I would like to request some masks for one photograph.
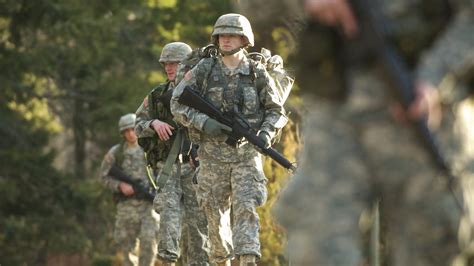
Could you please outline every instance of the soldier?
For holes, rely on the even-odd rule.
[[[195,170],[190,164],[186,163],[179,166],[175,165],[172,173],[155,199],[155,209],[160,213],[161,217],[159,234],[158,255],[166,265],[174,265],[180,254],[179,250],[183,223],[186,224],[187,232],[186,254],[187,265],[208,265],[207,224],[205,214],[199,207],[197,203],[196,194],[192,181]],[[139,141],[146,140],[145,148],[150,164],[158,169],[161,177],[166,164],[166,160],[170,156],[176,159],[177,154],[170,154],[177,134],[178,126],[174,121],[170,111],[158,97],[169,91],[174,89],[179,62],[185,58],[191,51],[191,46],[181,42],[173,42],[165,45],[158,60],[164,67],[168,80],[154,89],[145,99],[136,112],[137,116],[136,131],[139,137]],[[184,162],[189,162],[189,155],[184,151],[183,158]],[[153,147],[151,143],[157,144]]]
[[[119,129],[124,139],[123,143],[115,145],[107,152],[101,166],[101,178],[106,186],[116,192],[117,206],[117,211],[114,235],[114,239],[124,256],[123,265],[134,265],[153,266],[156,259],[157,239],[159,224],[159,215],[154,211],[152,201],[147,200],[139,197],[139,191],[135,191],[132,185],[115,179],[109,173],[110,169],[115,165],[119,167],[124,173],[133,179],[138,180],[150,187],[149,181],[146,168],[145,154],[137,142],[137,137],[134,130],[136,117],[135,114],[126,114],[119,119]],[[139,241],[139,250],[136,249]]]
[[[472,115],[474,111],[473,91],[474,85],[474,37],[472,33],[474,22],[474,1],[455,1],[453,6],[455,13],[451,22],[448,27],[429,50],[424,53],[416,73],[418,78],[425,81],[432,88],[439,91],[440,99],[444,106],[443,111],[443,122],[440,127],[439,134],[443,150],[447,156],[456,177],[461,178],[456,183],[462,188],[465,208],[458,234],[461,252],[452,265],[459,266],[473,265],[474,261],[474,204],[473,200],[474,190],[473,182],[474,172],[474,151],[473,147],[474,141],[474,119]]]
[[[235,110],[247,119],[253,128],[259,132],[258,136],[269,146],[277,131],[285,125],[287,120],[277,95],[275,85],[262,65],[247,58],[245,48],[254,46],[254,36],[249,21],[244,16],[237,14],[224,14],[217,19],[212,34],[212,42],[219,48],[220,55],[215,58],[204,58],[184,77],[173,93],[171,108],[176,120],[187,127],[192,141],[199,143],[200,169],[198,173],[198,199],[207,216],[209,227],[209,236],[211,244],[210,259],[220,265],[228,265],[235,254],[240,260],[240,265],[255,265],[256,259],[261,258],[259,236],[259,220],[256,208],[265,203],[267,197],[266,184],[267,180],[263,173],[261,156],[254,147],[244,140],[240,140],[235,147],[227,145],[225,132],[232,129],[201,113],[177,102],[185,86],[192,85],[206,98],[222,111]]]
[[[370,225],[367,213],[372,203],[380,200],[381,231],[383,257],[381,262],[376,253],[373,257],[372,264],[395,265],[448,265],[456,251],[455,231],[458,215],[454,199],[447,189],[446,180],[438,176],[438,172],[412,128],[403,125],[398,121],[408,115],[400,111],[389,93],[387,82],[381,78],[378,63],[373,61],[375,50],[367,40],[364,21],[358,21],[349,3],[356,0],[305,0],[306,12],[309,16],[307,30],[301,34],[297,59],[300,66],[297,78],[306,95],[314,95],[307,103],[309,111],[304,130],[305,142],[299,171],[277,202],[276,213],[278,219],[288,230],[290,258],[292,265],[363,265],[369,262],[365,235]],[[447,25],[447,31],[455,31],[461,34],[456,39],[462,40],[463,36],[473,36],[467,33],[469,23],[455,30],[455,24],[447,24],[448,14],[444,1],[396,1],[376,0],[364,8],[378,8],[378,15],[392,19],[390,24],[383,26],[410,66],[415,66],[421,54]],[[434,126],[436,110],[436,90],[420,84],[417,88],[418,97],[416,103],[410,107],[409,116],[419,117],[426,113]],[[431,67],[437,70],[445,66],[445,62],[456,62],[456,57]],[[442,58],[449,58],[452,54],[446,53]],[[446,43],[454,40],[445,38]]]

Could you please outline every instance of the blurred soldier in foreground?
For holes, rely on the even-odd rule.
[[[105,156],[101,166],[101,176],[102,180],[106,186],[114,191],[117,202],[117,211],[114,236],[114,239],[122,252],[124,256],[124,260],[123,265],[130,265],[153,266],[156,259],[157,243],[157,239],[159,224],[159,216],[153,209],[152,200],[148,197],[142,195],[146,194],[151,187],[146,168],[145,155],[142,149],[138,144],[134,129],[135,125],[135,114],[128,114],[121,117],[119,121],[119,129],[124,138],[123,142],[112,147]],[[130,180],[126,182],[117,180],[121,178],[123,175]],[[138,188],[142,188],[148,191],[138,191]]]
[[[180,244],[182,233],[182,226],[185,222],[188,236],[184,237],[187,252],[186,256],[187,265],[208,265],[208,257],[207,224],[204,212],[199,208],[196,197],[196,192],[192,180],[196,168],[190,164],[190,142],[181,140],[185,135],[183,131],[178,133],[178,127],[169,109],[169,100],[171,96],[166,100],[162,96],[174,89],[179,62],[186,58],[191,51],[191,46],[181,42],[172,42],[164,46],[159,61],[164,67],[168,80],[151,91],[137,110],[137,117],[136,130],[140,143],[147,153],[149,164],[158,171],[158,183],[163,186],[155,199],[155,208],[160,214],[161,218],[159,234],[158,255],[166,265],[174,265],[180,254]],[[168,174],[168,178],[162,185],[159,179]],[[179,145],[180,149],[176,149],[176,154],[172,154],[173,145]],[[179,158],[185,163],[176,165]],[[172,160],[172,164],[167,165],[166,160]],[[179,152],[183,153],[178,156]]]
[[[256,265],[256,260],[261,256],[259,237],[259,218],[255,208],[265,203],[267,196],[266,184],[267,180],[263,173],[261,156],[253,146],[243,139],[239,139],[234,147],[226,143],[227,137],[225,133],[233,130],[210,117],[178,102],[181,95],[187,86],[203,96],[222,112],[233,111],[246,119],[268,148],[277,131],[285,125],[287,121],[273,82],[262,65],[248,58],[244,48],[254,46],[254,38],[250,23],[244,16],[237,14],[225,14],[218,18],[214,26],[212,37],[212,42],[220,48],[218,57],[204,58],[187,74],[174,91],[171,103],[171,109],[177,121],[187,127],[192,141],[199,143],[200,170],[198,174],[198,198],[207,215],[211,245],[210,259],[220,265],[230,265],[230,260],[236,255],[240,260],[240,265]]]
[[[438,169],[412,128],[401,120],[428,118],[428,125],[435,127],[439,119],[438,91],[432,84],[439,87],[441,78],[472,69],[472,1],[458,1],[459,7],[449,16],[450,9],[445,1],[364,1],[370,3],[364,8],[378,8],[376,14],[388,19],[390,23],[377,26],[382,27],[403,58],[417,75],[416,99],[406,112],[401,109],[390,92],[389,85],[381,74],[379,65],[374,61],[376,48],[365,30],[365,26],[351,7],[357,0],[308,0],[303,3],[309,17],[306,29],[301,33],[297,63],[300,67],[297,78],[306,95],[314,95],[313,99],[307,102],[309,111],[304,131],[305,141],[299,172],[278,201],[276,211],[279,220],[288,230],[290,259],[293,265],[362,265],[368,263],[367,231],[370,226],[367,211],[372,203],[380,200],[382,259],[383,265],[448,265],[457,252],[456,231],[459,213],[454,197],[447,188],[447,180],[438,174]],[[381,261],[369,261],[374,265]],[[293,4],[284,0],[280,3]]]
[[[455,181],[462,189],[464,202],[464,212],[459,229],[459,241],[461,253],[454,261],[453,266],[461,266],[474,265],[474,127],[474,36],[474,1],[459,0],[454,2],[455,15],[446,29],[435,42],[431,49],[425,52],[417,70],[417,75],[420,80],[426,81],[439,92],[440,98],[443,105],[443,122],[439,130],[442,148],[447,156],[454,174],[461,179]]]

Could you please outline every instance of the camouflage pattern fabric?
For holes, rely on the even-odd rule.
[[[114,236],[114,240],[117,242],[124,255],[124,260],[123,265],[141,265],[145,266],[154,265],[156,259],[157,249],[158,230],[159,226],[160,216],[155,212],[151,203],[146,204],[142,201],[131,199],[133,200],[122,201],[117,204],[117,210]],[[139,247],[138,256],[133,254],[138,245]],[[136,262],[138,258],[138,263]]]
[[[445,106],[443,114],[443,121],[439,136],[441,141],[442,147],[447,156],[456,176],[460,178],[458,185],[462,188],[464,199],[465,214],[462,218],[458,234],[461,253],[452,264],[458,266],[471,265],[474,261],[474,202],[473,198],[474,192],[474,127],[474,120],[472,116],[474,112],[474,100],[472,92],[474,91],[474,37],[471,33],[474,25],[474,6],[464,5],[457,14],[446,31],[423,57],[417,72],[420,79],[427,80],[437,86]]]
[[[142,200],[137,200],[132,198],[121,201],[117,204],[117,210],[114,237],[115,242],[124,255],[124,265],[139,265],[148,266],[153,265],[156,259],[157,249],[157,240],[159,225],[159,216],[153,209],[152,203]],[[106,175],[116,160],[115,156],[116,152],[123,152],[123,161],[121,165],[122,170],[128,175],[134,178],[139,178],[148,181],[145,159],[143,151],[138,145],[135,147],[128,147],[127,144],[121,144],[126,146],[123,151],[118,149],[122,149],[120,144],[112,147],[106,155],[101,166],[101,177],[104,183],[110,188],[117,192],[119,182]],[[139,242],[139,249],[136,253],[136,251]]]
[[[207,220],[202,210],[198,207],[195,190],[192,183],[192,177],[195,171],[187,163],[181,164],[181,175],[177,179],[175,175],[177,167],[175,164],[171,178],[169,178],[165,186],[159,194],[155,197],[154,204],[155,210],[160,213],[161,219],[160,224],[158,250],[158,256],[166,261],[173,262],[179,258],[180,252],[180,244],[183,224],[186,224],[188,228],[187,249],[187,254],[183,254],[189,265],[208,265],[208,251]],[[154,117],[150,116],[150,107],[146,98],[137,111],[137,120],[135,129],[138,137],[150,137],[156,135],[155,131],[149,127]],[[158,171],[164,166],[165,159],[158,162],[156,167]],[[174,88],[174,83],[171,82],[169,90]]]
[[[189,164],[181,164],[181,173],[180,178],[173,178],[177,170],[176,165],[172,173],[173,177],[168,180],[165,186],[159,194],[155,197],[154,204],[155,210],[160,211],[161,223],[159,234],[158,256],[167,261],[177,261],[179,254],[183,254],[184,258],[188,265],[209,265],[209,257],[208,259],[209,246],[207,224],[207,220],[203,211],[198,205],[196,194],[196,189],[191,181],[195,171]],[[184,226],[186,226],[186,241],[186,253],[181,253],[180,244]],[[165,163],[161,162],[157,165],[160,170]]]
[[[376,67],[368,61],[352,65],[346,64],[336,65],[329,56],[343,51],[321,52],[321,49],[336,49],[324,35],[319,35],[313,42],[301,43],[299,60],[304,57],[307,61],[298,61],[306,70],[299,73],[297,80],[305,93],[315,96],[306,102],[308,111],[304,126],[304,149],[298,171],[277,202],[275,212],[278,219],[288,231],[290,260],[292,265],[365,265],[369,263],[368,236],[370,228],[370,208],[375,201],[380,200],[382,249],[382,265],[449,265],[457,250],[456,231],[459,215],[453,197],[447,189],[446,180],[440,176],[412,129],[394,122],[388,110],[392,100],[386,82],[382,80]],[[388,27],[391,38],[410,64],[415,66],[421,53],[426,51],[441,30],[454,31],[455,18],[447,25],[447,12],[440,0],[436,3],[427,1],[393,1],[379,0],[383,14],[393,20]],[[320,90],[345,86],[344,98],[325,100]],[[453,50],[444,55],[437,66],[444,68],[447,62],[456,61],[457,51]],[[470,39],[472,35],[464,31],[464,37],[450,38],[450,42],[461,44],[463,39]],[[321,55],[321,60],[308,61]]]
[[[197,78],[203,79],[208,76],[208,80],[203,81],[207,84],[201,93],[217,107],[224,111],[234,107],[234,103],[240,103],[238,107],[241,112],[257,130],[263,130],[274,136],[276,131],[285,125],[286,121],[283,108],[279,103],[274,84],[263,67],[258,64],[255,70],[257,77],[261,82],[261,88],[256,88],[255,83],[250,77],[251,70],[250,61],[244,60],[233,72],[226,68],[219,57],[212,68],[213,59],[203,59],[191,71],[189,76],[179,83],[174,92],[171,102],[171,109],[176,120],[188,128],[190,132],[194,131],[199,137],[200,147],[198,151],[201,164],[198,176],[198,197],[200,204],[204,209],[209,223],[209,235],[211,248],[210,255],[211,262],[222,262],[236,255],[251,254],[260,257],[259,228],[259,222],[256,207],[262,205],[266,200],[265,178],[262,171],[261,158],[254,147],[245,142],[237,147],[232,147],[224,143],[227,138],[223,135],[212,138],[202,132],[203,126],[209,116],[179,104],[177,100],[187,84],[196,84]]]
[[[448,265],[456,251],[455,229],[457,224],[455,203],[446,188],[445,180],[438,176],[427,155],[410,128],[402,127],[391,120],[383,101],[377,101],[385,90],[384,85],[369,72],[355,72],[351,78],[351,94],[347,103],[342,105],[322,100],[311,101],[309,106],[319,106],[309,111],[305,127],[304,153],[298,172],[278,200],[275,211],[278,219],[288,230],[290,258],[292,265],[357,265],[368,263],[368,224],[364,219],[374,200],[380,200],[384,260],[391,265]]]
[[[156,132],[150,126],[154,118],[151,114],[153,113],[152,108],[149,104],[149,100],[147,95],[138,108],[136,112],[137,119],[136,120],[135,130],[138,138],[151,137],[156,136]],[[175,88],[174,82],[170,82],[168,86],[168,90]],[[163,84],[157,87],[166,86]]]
[[[261,157],[257,156],[246,161],[234,163],[225,163],[212,160],[201,160],[200,169],[198,175],[198,199],[208,218],[209,226],[209,234],[211,245],[211,260],[220,262],[232,258],[234,254],[238,255],[247,254],[253,254],[260,257],[259,228],[259,218],[255,208],[262,205],[266,202],[267,196],[266,184],[267,180],[263,172]]]

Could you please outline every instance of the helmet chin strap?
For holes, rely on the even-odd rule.
[[[235,49],[234,49],[230,51],[223,51],[223,50],[219,48],[220,53],[224,56],[229,56],[234,54],[238,52],[243,48],[240,47]]]

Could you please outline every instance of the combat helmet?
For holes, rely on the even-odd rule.
[[[215,23],[211,37],[212,42],[217,45],[217,39],[218,35],[223,34],[235,34],[243,36],[246,38],[247,44],[250,48],[254,46],[254,35],[252,31],[251,25],[249,21],[245,16],[238,14],[232,13],[228,13],[230,14],[225,14],[219,17]]]
[[[136,116],[134,113],[130,113],[120,117],[118,125],[119,125],[119,131],[121,132],[127,129],[136,127],[135,126]]]
[[[162,50],[159,60],[160,63],[171,62],[179,62],[186,58],[188,54],[190,54],[192,50],[192,49],[188,44],[181,42],[172,42],[165,45]]]

